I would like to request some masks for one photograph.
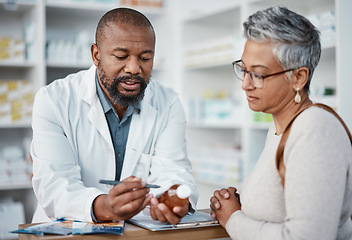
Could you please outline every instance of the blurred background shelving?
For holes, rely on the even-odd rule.
[[[272,120],[270,115],[250,111],[239,82],[234,76],[231,62],[241,58],[244,42],[242,35],[242,22],[251,14],[260,9],[275,5],[286,6],[309,18],[321,31],[323,47],[322,58],[313,78],[311,88],[311,95],[313,99],[324,102],[334,107],[341,114],[348,126],[352,129],[352,113],[350,109],[352,81],[350,81],[349,60],[352,53],[352,30],[349,25],[352,2],[348,0],[292,0],[177,0],[119,0],[0,0],[0,199],[9,197],[23,204],[25,210],[24,222],[30,222],[35,206],[35,200],[30,184],[31,166],[28,153],[31,136],[31,106],[35,92],[41,87],[70,73],[89,68],[92,63],[90,55],[90,44],[94,42],[95,29],[99,19],[107,11],[118,6],[127,6],[135,8],[146,14],[153,24],[157,35],[156,54],[152,79],[176,90],[179,94],[185,109],[188,122],[187,137],[189,155],[200,192],[199,208],[207,208],[213,190],[232,185],[239,187],[254,165],[264,145],[266,134]]]

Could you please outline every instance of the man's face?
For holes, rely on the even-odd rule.
[[[153,64],[155,45],[155,37],[152,29],[147,27],[138,27],[126,24],[117,24],[110,22],[105,28],[105,33],[98,46],[93,44],[91,49],[94,63],[97,67],[97,71],[100,84],[112,103],[120,105],[124,107],[137,104],[143,99],[145,89],[149,81],[151,75]]]

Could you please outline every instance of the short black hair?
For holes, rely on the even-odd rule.
[[[99,46],[99,43],[104,35],[104,32],[105,28],[109,22],[113,22],[118,24],[121,23],[129,24],[133,26],[142,27],[148,27],[152,29],[155,37],[154,29],[151,23],[147,17],[138,11],[128,8],[116,8],[109,11],[103,15],[98,24],[96,30],[95,40],[97,45]]]

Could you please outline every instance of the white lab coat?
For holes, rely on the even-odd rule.
[[[92,66],[89,70],[82,71],[76,74],[72,74],[47,86],[41,88],[36,95],[34,104],[32,124],[33,130],[33,140],[31,146],[31,155],[33,159],[33,188],[38,200],[38,206],[33,218],[33,222],[43,222],[62,217],[84,221],[91,221],[91,208],[93,200],[99,195],[108,192],[111,186],[99,184],[99,179],[108,179],[113,180],[115,176],[115,159],[114,150],[107,122],[100,102],[96,92],[95,76],[96,67]],[[181,183],[189,185],[193,190],[190,202],[195,210],[198,195],[186,151],[185,130],[186,124],[184,112],[178,97],[174,91],[151,81],[146,89],[144,98],[141,103],[141,111],[135,110],[131,122],[121,176],[122,180],[132,175],[140,177],[146,182],[161,185],[160,189],[150,190],[154,195],[159,194],[175,183]]]

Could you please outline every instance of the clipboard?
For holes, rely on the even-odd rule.
[[[204,227],[216,226],[220,225],[219,222],[211,217],[210,214],[199,211],[195,211],[192,215],[192,213],[188,214],[181,219],[180,223],[173,225],[169,223],[162,223],[158,221],[152,219],[149,212],[149,208],[145,208],[145,209],[135,216],[127,221],[130,223],[149,230],[154,231],[172,230],[179,229],[193,228]]]

